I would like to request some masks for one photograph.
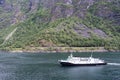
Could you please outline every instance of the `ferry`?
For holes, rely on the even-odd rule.
[[[68,55],[68,58],[65,60],[58,60],[59,62],[62,66],[93,66],[102,65],[106,65],[107,63],[105,61],[98,58],[93,58],[92,55],[89,57],[74,57],[71,53],[69,57]]]

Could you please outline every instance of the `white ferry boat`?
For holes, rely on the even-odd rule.
[[[68,58],[65,60],[59,60],[60,64],[63,66],[93,66],[102,65],[106,65],[107,63],[105,61],[98,58],[93,58],[92,55],[89,57],[73,57],[72,53],[69,57],[68,55]]]

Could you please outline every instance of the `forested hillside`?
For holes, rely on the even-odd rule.
[[[5,50],[5,49],[10,50],[14,48],[20,48],[24,49],[27,47],[105,47],[105,49],[112,50],[120,50],[120,0],[0,0],[0,49]]]

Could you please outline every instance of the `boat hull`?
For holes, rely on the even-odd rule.
[[[94,66],[103,65],[107,65],[107,63],[98,63],[86,64],[76,64],[65,62],[61,62],[59,63],[63,66]]]

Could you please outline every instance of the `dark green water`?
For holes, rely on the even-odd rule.
[[[102,59],[103,59],[109,63],[110,64],[102,66],[88,67],[61,67],[59,63],[58,62],[59,59],[65,59],[70,54],[64,53],[66,54],[57,53],[59,54],[54,53],[48,54],[46,53],[42,54],[36,53],[38,54],[26,53],[10,53],[0,52],[0,80],[120,80],[120,53],[93,53],[94,58],[95,57],[98,57]],[[86,57],[90,56],[90,53],[74,53],[75,56],[79,56]]]

